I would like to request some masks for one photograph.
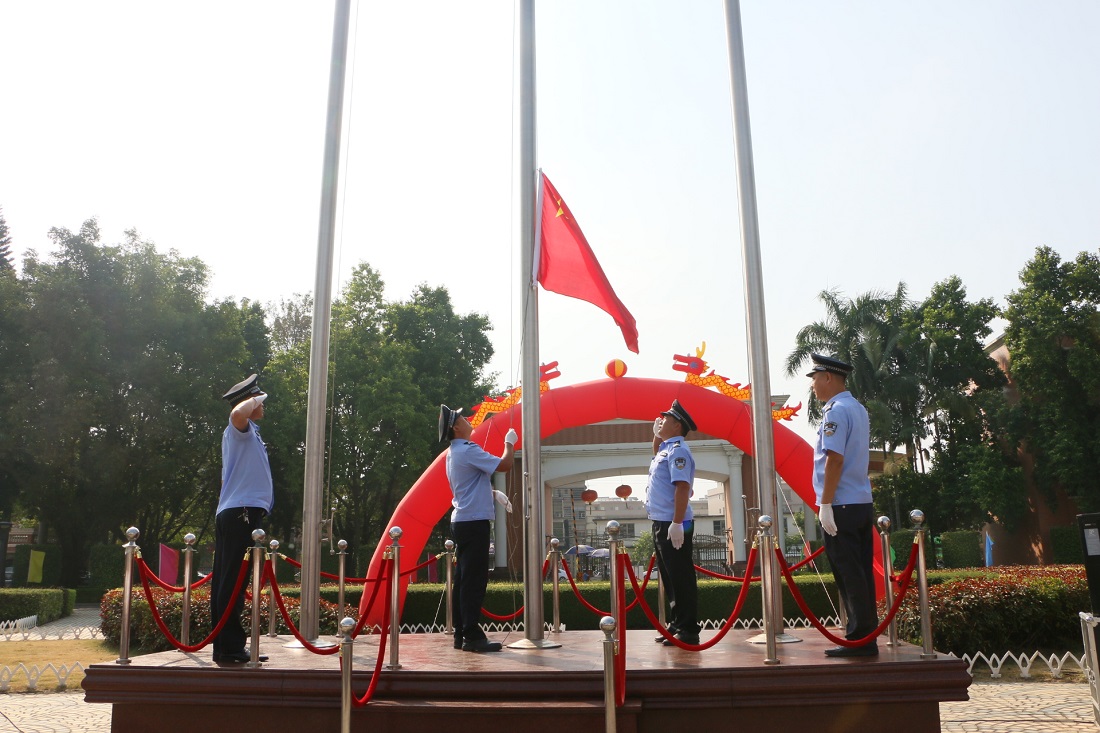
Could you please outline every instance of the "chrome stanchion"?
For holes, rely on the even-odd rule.
[[[278,609],[274,594],[274,586],[270,591],[270,597],[268,605],[269,609],[269,622],[267,636],[271,638],[277,638],[277,619]],[[279,541],[273,538],[269,543],[269,555],[272,565],[272,575],[274,578],[277,569]]]
[[[606,531],[609,538],[609,558],[611,603],[610,608],[617,623],[625,625],[624,611],[619,602],[620,600],[619,588],[623,580],[618,560],[620,524],[615,520],[609,520],[606,525]]]
[[[925,540],[927,530],[923,525],[925,514],[920,510],[912,510],[909,516],[915,527],[917,543],[918,560],[917,564],[918,576],[919,604],[921,619],[922,649],[920,659],[928,659],[937,658],[933,649],[933,637],[928,596],[928,585],[926,567]]]
[[[123,601],[120,636],[120,655],[115,663],[124,665],[131,664],[128,657],[129,647],[129,628],[133,574],[133,560],[135,552],[139,549],[136,540],[141,532],[135,527],[130,527],[126,532],[127,542],[123,546],[125,556],[123,594]]]
[[[352,704],[352,676],[354,639],[351,635],[356,625],[355,619],[346,616],[339,622],[339,628],[342,638],[340,646],[341,668],[341,733],[350,733],[350,723]]]
[[[251,626],[251,642],[250,659],[244,666],[252,668],[263,666],[259,659],[260,615],[260,605],[262,585],[262,571],[264,555],[264,549],[263,544],[266,534],[263,529],[257,528],[250,533],[254,543],[252,550],[252,603]]]
[[[549,563],[552,579],[552,618],[551,633],[561,633],[560,614],[560,584],[559,571],[561,567],[560,542],[558,538],[551,538],[550,542]]]
[[[782,633],[782,629],[775,629],[774,615],[770,606],[770,594],[768,589],[778,581],[773,576],[773,568],[777,567],[774,561],[774,537],[772,533],[773,521],[770,515],[761,514],[758,519],[758,541],[761,573],[763,600],[763,608],[762,612],[764,627],[764,639],[766,648],[765,665],[772,665],[781,663],[777,655],[777,633]],[[747,568],[746,573],[751,573],[751,568]]]
[[[400,546],[398,541],[402,535],[402,530],[398,527],[394,527],[389,530],[391,542],[389,549],[393,561],[392,566],[391,588],[390,593],[390,638],[389,643],[390,661],[386,668],[393,670],[400,669],[399,656],[400,614]]]
[[[890,548],[890,536],[891,520],[886,515],[878,517],[877,524],[879,530],[885,593],[885,603],[888,614],[894,603],[893,576],[893,569]],[[887,645],[891,647],[897,647],[897,634],[896,621],[892,618],[888,627],[889,635]]]
[[[447,634],[454,634],[453,613],[453,578],[455,543],[449,539],[445,541],[445,563],[446,567],[445,578],[446,607],[445,618],[445,627],[444,632]]]
[[[604,683],[605,711],[605,733],[616,733],[616,702],[615,679],[615,658],[617,643],[615,639],[615,634],[617,627],[615,619],[610,616],[603,616],[598,626],[605,636],[603,643]]]
[[[338,554],[338,602],[339,614],[345,613],[345,590],[347,549],[348,544],[346,540],[340,539],[337,544],[339,550]]]
[[[189,633],[191,610],[191,581],[193,566],[194,543],[197,537],[192,533],[187,533],[184,538],[185,546],[184,551],[184,573],[180,641],[182,646],[190,646]]]
[[[1095,721],[1100,726],[1100,687],[1098,687],[1098,652],[1096,644],[1095,628],[1100,622],[1092,613],[1081,612],[1079,615],[1083,642],[1085,670],[1090,692]]]

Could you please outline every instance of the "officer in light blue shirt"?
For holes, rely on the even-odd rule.
[[[846,379],[853,369],[851,365],[834,358],[812,353],[813,369],[806,375],[811,378],[813,395],[823,404],[823,413],[815,446],[813,483],[819,507],[819,519],[825,532],[824,540],[826,553],[834,572],[834,578],[847,614],[846,640],[866,642],[858,646],[839,646],[826,650],[825,654],[832,657],[873,656],[878,654],[877,641],[871,635],[878,625],[873,564],[875,538],[871,484],[868,475],[869,453],[869,421],[866,409],[847,391]]]
[[[456,568],[453,580],[455,591],[452,598],[452,612],[454,624],[454,648],[477,653],[501,651],[502,643],[489,640],[478,624],[487,587],[490,540],[490,522],[495,516],[494,501],[501,504],[510,512],[512,507],[504,493],[492,490],[491,477],[494,472],[508,472],[513,467],[515,446],[518,436],[514,429],[509,429],[504,439],[504,456],[493,456],[471,439],[474,427],[461,414],[463,408],[453,409],[441,404],[438,427],[439,440],[450,442],[445,466],[453,497],[451,527],[455,548]]]
[[[658,569],[670,606],[669,631],[685,644],[699,644],[699,629],[697,617],[697,581],[695,573],[692,541],[693,535],[693,516],[690,504],[695,471],[695,463],[685,438],[696,425],[684,407],[675,399],[671,407],[654,421],[653,453],[646,492],[647,515],[651,519]],[[655,641],[673,644],[660,635]]]
[[[264,418],[267,395],[259,389],[257,375],[253,374],[222,395],[232,406],[228,424],[222,435],[222,483],[215,523],[215,551],[211,592],[211,626],[216,627],[223,614],[228,612],[229,618],[213,643],[213,661],[220,663],[242,663],[250,661],[250,651],[245,648],[246,636],[240,619],[244,603],[243,593],[233,594],[244,555],[252,543],[251,532],[262,527],[262,522],[273,507],[273,483],[266,447],[259,435],[258,421]],[[261,654],[260,661],[266,661],[267,656]]]

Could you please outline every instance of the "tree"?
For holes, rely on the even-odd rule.
[[[1065,262],[1050,248],[1041,246],[1020,273],[1021,287],[1007,297],[1005,342],[1010,354],[1010,373],[1019,393],[1019,401],[1012,409],[1013,436],[1034,458],[1034,482],[1051,503],[1055,503],[1056,489],[1061,487],[1083,513],[1100,510],[1100,495],[1094,486],[1100,464],[1100,342],[1100,256],[1082,251],[1074,260]]]
[[[11,246],[12,242],[7,223],[0,208],[0,273],[6,273],[13,274],[15,269],[12,261]]]

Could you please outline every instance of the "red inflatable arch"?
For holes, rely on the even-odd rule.
[[[678,398],[689,410],[700,431],[728,441],[749,455],[753,454],[751,410],[748,405],[710,390],[681,381],[634,378],[600,380],[552,389],[541,394],[540,415],[542,438],[566,429],[616,419],[651,420]],[[389,545],[388,531],[393,526],[401,527],[401,570],[407,570],[417,564],[432,530],[451,505],[451,494],[445,471],[445,452],[437,457],[398,505],[372,558],[367,577],[377,577],[385,547]],[[774,450],[777,472],[796,493],[816,511],[815,495],[812,487],[813,453],[811,446],[784,425],[773,421]],[[520,432],[522,424],[521,405],[484,422],[474,430],[473,439],[493,454],[503,453],[503,436],[511,426]],[[368,623],[377,624],[382,620],[381,604],[376,604]],[[522,433],[517,447],[522,449]],[[370,594],[363,594],[363,604]]]

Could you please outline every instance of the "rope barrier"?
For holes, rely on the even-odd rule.
[[[380,639],[378,654],[376,658],[374,671],[367,689],[361,698],[352,697],[352,705],[358,708],[367,705],[373,697],[381,674],[381,667],[385,654],[388,635],[384,633],[379,635]],[[383,628],[389,628],[391,620],[391,583],[378,583],[375,588],[385,585],[386,589],[383,614]],[[384,579],[386,575],[385,571],[388,566],[392,572],[393,559],[383,561],[382,573],[379,579]],[[341,669],[345,661],[341,655]],[[373,603],[375,596],[372,594],[371,603]],[[362,617],[366,619],[367,613],[363,613]]]
[[[580,592],[573,577],[566,561],[562,559],[562,564],[565,570],[567,578],[578,601],[586,608],[595,614],[602,616],[613,615],[610,611],[603,611],[594,606],[586,600]],[[651,556],[649,565],[646,572],[646,577],[641,587],[641,592],[644,593],[649,581],[649,577],[654,563],[654,556]],[[624,614],[634,609],[638,604],[640,597],[636,595],[634,600],[630,604],[624,608]]]
[[[155,585],[166,591],[177,593],[181,593],[185,590],[185,586],[174,586],[167,583],[149,569],[147,565],[146,566],[149,576]],[[212,580],[212,574],[208,574],[189,586],[191,590],[196,590]],[[135,554],[139,562],[144,562],[140,553]]]
[[[898,611],[911,582],[918,555],[915,551],[911,553],[908,564],[903,572],[898,594],[895,599],[885,618],[874,631],[864,638],[856,640],[849,640],[832,634],[809,609],[790,572],[781,553],[777,547],[776,551],[779,556],[779,564],[793,597],[807,619],[829,640],[841,646],[850,647],[856,647],[868,644],[876,639],[889,625]]]
[[[642,609],[652,625],[659,633],[676,646],[689,651],[701,651],[711,648],[726,635],[739,615],[748,596],[748,589],[752,586],[746,579],[743,583],[733,610],[728,618],[719,629],[715,636],[707,641],[697,645],[687,644],[669,634],[666,628],[661,624],[643,596],[639,595]],[[639,594],[639,586],[632,566],[627,563],[627,569],[631,582],[636,594]],[[747,567],[752,567],[756,560],[757,548],[754,543],[750,550]]]
[[[150,606],[151,613],[157,626],[172,645],[184,652],[192,653],[200,650],[212,641],[222,629],[227,622],[233,609],[233,602],[229,602],[224,610],[216,626],[210,634],[198,644],[192,645],[184,645],[179,642],[163,622],[148,582],[147,573],[151,574],[144,560],[138,556],[137,564],[146,598]],[[250,564],[247,558],[243,562],[230,600],[235,599],[240,592]]]
[[[378,579],[365,578],[349,578],[345,577],[345,583],[357,583],[364,584],[368,582],[376,582]],[[294,567],[301,569],[302,567],[301,563],[279,552],[280,557]],[[325,572],[319,572],[320,577],[338,581],[340,576]]]
[[[482,614],[495,621],[509,621],[513,620],[519,616],[524,612],[525,606],[522,606],[513,613],[508,615],[498,615],[491,612],[483,607],[480,609]],[[541,576],[545,578],[549,564],[549,557],[544,562]]]
[[[745,578],[732,575],[727,575],[721,574],[698,565],[694,565],[695,569],[702,574],[718,579],[736,582],[743,582]],[[792,572],[799,569],[811,562],[824,552],[824,545],[794,565],[789,567]],[[750,576],[750,582],[760,582],[761,576]]]

